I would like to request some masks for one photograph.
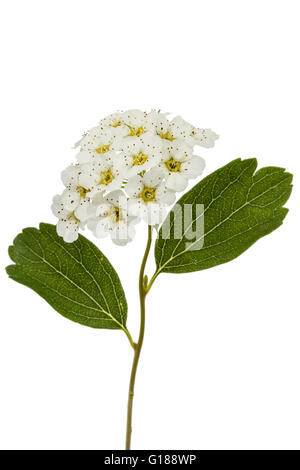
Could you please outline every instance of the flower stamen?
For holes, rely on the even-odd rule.
[[[90,192],[90,189],[87,189],[82,186],[78,186],[77,189],[77,190],[79,193],[81,197],[81,198],[85,198],[88,192]]]
[[[155,195],[156,189],[154,188],[149,187],[145,186],[142,191],[140,196],[143,200],[143,201],[147,203],[150,202],[155,201]]]
[[[134,155],[132,164],[135,166],[143,165],[148,160],[148,156],[144,154],[141,152],[140,152],[136,155]]]
[[[116,222],[116,223],[120,221],[121,217],[121,211],[119,207],[117,206],[116,206],[112,208],[110,212],[110,215],[114,222]]]
[[[169,140],[170,141],[174,141],[175,139],[169,131],[168,131],[164,133],[162,132],[158,132],[157,134],[163,139]]]
[[[143,133],[144,135],[145,130],[142,126],[138,127],[132,127],[128,125],[126,126],[130,129],[130,133],[129,136],[140,137]]]
[[[96,151],[98,154],[102,154],[108,152],[110,147],[109,145],[105,145],[98,147],[96,150]]]
[[[177,160],[176,160],[172,157],[167,161],[166,160],[165,164],[167,168],[170,172],[180,172],[181,170],[181,162]]]
[[[121,124],[122,126],[122,122],[119,120],[120,121],[115,121],[113,125],[112,123],[112,127],[116,128],[120,126]]]
[[[111,183],[113,181],[114,177],[113,173],[109,170],[108,170],[101,173],[100,178],[99,184],[107,185]]]

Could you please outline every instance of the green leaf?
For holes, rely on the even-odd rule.
[[[216,266],[234,259],[246,250],[260,238],[270,233],[281,225],[289,209],[282,207],[289,197],[291,190],[292,175],[281,168],[273,167],[262,168],[254,174],[257,166],[257,159],[249,159],[245,160],[237,159],[209,175],[196,185],[177,202],[183,210],[185,204],[191,204],[192,223],[184,228],[182,214],[178,220],[173,208],[161,227],[155,248],[155,255],[157,267],[156,276],[161,272],[178,273],[198,271]],[[196,232],[194,240],[188,239],[189,228],[195,230],[197,220],[200,216],[204,222],[204,230]],[[182,234],[175,239],[174,225],[179,221],[183,224]],[[203,210],[197,213],[196,204],[203,204]],[[163,234],[168,232],[169,227],[170,239],[163,238]]]
[[[6,268],[9,277],[20,283],[30,287],[42,297],[58,312],[69,319],[87,326],[97,328],[122,329],[126,332],[127,303],[123,289],[117,273],[107,259],[96,246],[80,234],[77,241],[70,244],[66,243],[57,235],[55,225],[41,223],[39,230],[35,228],[26,228],[15,238],[13,246],[9,246],[9,254],[14,264]]]

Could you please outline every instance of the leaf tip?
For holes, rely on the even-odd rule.
[[[14,257],[14,253],[15,249],[14,245],[10,245],[8,248],[8,254],[10,258],[13,262],[16,262]]]
[[[6,266],[5,270],[9,278],[12,278],[12,275],[16,265],[15,264],[11,264],[11,265]]]

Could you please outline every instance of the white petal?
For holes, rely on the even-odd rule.
[[[66,187],[76,187],[78,184],[78,177],[79,167],[74,165],[71,165],[65,169],[61,174],[61,178],[63,183]]]
[[[144,182],[145,185],[151,187],[156,187],[160,184],[163,179],[164,175],[162,170],[160,169],[162,168],[156,167],[158,168],[153,168],[146,173],[143,178]]]
[[[108,220],[105,218],[103,218],[98,221],[95,228],[95,232],[94,233],[97,238],[102,238],[106,237],[108,233],[109,225]]]
[[[109,193],[105,196],[105,200],[110,204],[114,206],[121,207],[121,208],[127,206],[127,198],[125,194],[122,190],[116,190]]]
[[[78,230],[76,231],[70,230],[66,230],[64,234],[63,238],[66,243],[71,243],[77,240],[78,238]]]
[[[187,162],[183,162],[182,167],[181,166],[183,174],[189,178],[195,178],[200,175],[201,175],[205,167],[205,163],[204,159],[199,156],[194,156]]]
[[[169,128],[170,122],[164,113],[159,113],[153,112],[148,114],[148,120],[152,120],[152,124],[155,128],[157,133],[159,134],[163,134],[167,132]]]
[[[62,202],[62,198],[60,195],[56,195],[53,199],[53,204],[51,205],[51,209],[53,213],[57,218],[61,219],[65,219],[70,215],[71,211],[66,208]]]
[[[65,206],[67,210],[71,211],[75,210],[78,205],[80,201],[80,195],[77,191],[71,190],[66,189],[62,194],[62,202],[64,206]]]
[[[191,134],[193,130],[193,126],[182,118],[181,116],[177,116],[171,120],[171,125],[173,124],[176,126],[188,135],[190,135]]]
[[[62,237],[63,237],[65,231],[66,225],[66,221],[64,220],[59,220],[57,223],[56,228],[57,234]]]
[[[60,220],[57,224],[56,228],[58,235],[63,237],[64,241],[68,243],[72,243],[74,241],[78,238],[78,223],[74,220],[76,219],[70,219],[66,220]]]
[[[157,188],[156,193],[156,198],[158,202],[164,204],[169,205],[174,203],[176,198],[176,196],[173,190],[171,190],[166,187],[166,183],[163,183]]]
[[[87,200],[81,200],[74,212],[76,217],[83,223],[87,221],[89,215],[88,213],[89,201]]]
[[[96,205],[100,205],[99,204],[104,202],[104,200],[103,193],[99,192],[92,198],[92,204]]]
[[[99,185],[101,186],[103,190],[111,191],[119,190],[122,188],[123,184],[123,177],[121,176],[117,177],[115,177],[112,181],[112,182],[107,185]]]
[[[118,235],[116,236],[112,234],[111,233],[111,238],[113,242],[114,243],[119,246],[124,246],[129,242],[132,240],[129,238],[121,237],[120,239]]]
[[[134,217],[129,217],[129,219],[125,222],[121,222],[116,229],[112,231],[111,235],[112,241],[118,245],[125,246],[128,242],[132,241],[135,235],[135,224],[140,221],[139,220],[138,218]]]
[[[92,154],[85,150],[81,150],[76,156],[77,161],[81,164],[89,162],[92,158]]]
[[[156,225],[161,223],[164,219],[166,215],[166,208],[165,206],[155,202],[152,202],[147,204],[147,213],[145,218],[144,216],[144,220],[149,224],[147,225]]]
[[[169,170],[167,168],[165,164],[165,162],[161,162],[158,166],[158,168],[160,168],[162,172],[164,180],[165,179],[166,179],[169,174]],[[169,158],[169,155],[166,159],[166,162]]]
[[[136,199],[132,199],[128,201],[128,212],[129,216],[133,216],[135,217],[142,218],[146,217],[147,213],[146,204],[140,199],[134,200]]]
[[[169,175],[166,182],[166,187],[174,191],[182,191],[187,188],[188,183],[188,179],[183,174],[174,172]]]
[[[95,170],[93,165],[88,164],[87,163],[85,167],[83,164],[81,173],[79,176],[79,185],[87,189],[90,189],[96,184],[97,180],[97,174]]]
[[[127,124],[130,126],[134,128],[141,127],[146,124],[146,113],[140,110],[134,109],[123,112],[122,119],[126,125]]]
[[[169,143],[168,146],[167,151],[163,157],[163,161],[166,161],[170,159],[170,157],[178,161],[184,161],[190,158],[192,154],[191,147],[186,144],[187,143],[180,141],[176,140],[174,141]]]
[[[129,177],[127,184],[125,185],[125,189],[127,193],[130,197],[138,197],[138,196],[141,192],[143,188],[143,179],[139,176],[135,176],[130,178]]]
[[[119,222],[114,228],[111,232],[111,237],[114,243],[118,245],[123,246],[127,244],[132,238],[130,237],[129,228],[128,224],[125,222]]]
[[[127,221],[129,229],[134,227],[136,224],[140,222],[140,219],[138,217],[134,216],[129,216],[127,219]]]
[[[102,202],[104,203],[99,204],[96,210],[96,216],[103,217],[105,217],[110,210],[111,208],[111,204],[110,204],[106,201]]]
[[[122,114],[118,112],[117,112],[109,115],[102,119],[101,118],[100,124],[99,122],[100,127],[109,126],[113,126],[120,122],[122,118]]]
[[[215,140],[219,138],[219,136],[214,132],[210,129],[197,129],[195,128],[193,132],[193,137],[196,144],[201,146],[207,148],[213,147],[215,143]]]

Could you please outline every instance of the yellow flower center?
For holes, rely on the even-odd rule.
[[[165,164],[167,168],[170,172],[180,172],[181,170],[181,162],[176,160],[172,157],[167,161],[166,160]]]
[[[129,126],[130,132],[130,134],[128,135],[133,136],[140,137],[145,131],[146,130],[142,127],[140,127],[134,128]]]
[[[169,140],[170,141],[174,141],[175,139],[169,131],[168,131],[164,133],[162,132],[158,133],[159,136],[163,139]]]
[[[105,145],[98,147],[96,150],[97,153],[100,154],[107,153],[105,152],[109,151],[110,146],[108,145]]]
[[[114,177],[113,173],[109,170],[102,172],[100,176],[100,179],[99,183],[104,185],[108,185],[109,184],[113,181]]]
[[[154,188],[149,187],[145,186],[142,191],[140,196],[143,200],[145,202],[150,202],[155,200],[155,195],[156,189]]]
[[[138,154],[133,157],[133,165],[137,166],[142,165],[147,161],[148,158],[149,157],[141,152],[138,153]]]
[[[87,189],[81,186],[79,186],[78,185],[77,190],[82,198],[85,198],[87,193],[90,192],[90,189]]]
[[[121,211],[119,207],[117,206],[116,206],[112,208],[110,212],[110,215],[115,222],[119,222],[121,218]]]
[[[122,125],[122,122],[120,121],[115,121],[113,125],[111,126],[115,128],[116,128],[121,125]]]

